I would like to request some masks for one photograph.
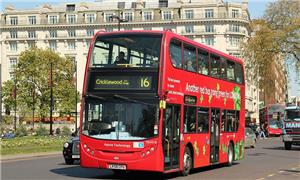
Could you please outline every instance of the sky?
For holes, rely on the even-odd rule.
[[[41,5],[45,3],[53,4],[53,5],[61,3],[82,2],[95,2],[95,0],[0,0],[0,11],[3,11],[7,5],[11,4],[12,5],[17,9],[31,9]],[[264,14],[264,11],[269,3],[276,1],[274,0],[248,0],[248,7],[251,19],[261,18]],[[289,78],[291,95],[294,96],[300,96],[300,87],[299,83],[300,80],[297,82],[296,78],[297,74],[293,72],[294,73],[290,73],[290,77]],[[244,0],[224,0],[224,2],[241,2]]]

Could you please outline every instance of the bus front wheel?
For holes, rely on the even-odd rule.
[[[227,165],[230,166],[232,165],[234,160],[234,155],[233,146],[230,142],[230,144],[228,148],[228,161]]]
[[[183,162],[183,167],[182,174],[183,176],[187,176],[189,174],[192,167],[192,158],[191,151],[189,147],[185,147]]]
[[[287,150],[291,150],[292,144],[291,142],[284,142],[285,149]]]

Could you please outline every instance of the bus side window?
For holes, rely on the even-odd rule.
[[[181,42],[177,40],[175,40],[173,39],[170,44],[170,60],[173,66],[178,68],[182,68],[182,53]]]
[[[209,69],[209,58],[208,53],[199,49],[198,50],[198,73],[206,75],[208,75]]]
[[[196,107],[192,106],[185,106],[184,109],[184,133],[195,133],[196,131]]]
[[[211,76],[214,77],[219,78],[220,76],[220,57],[213,54],[211,54]]]
[[[196,62],[196,48],[192,46],[188,45],[185,44],[184,47],[184,66],[185,70],[193,72],[196,72],[197,67]]]
[[[222,79],[226,80],[227,78],[227,63],[225,58],[221,57],[221,59],[220,64],[221,62],[220,67],[220,75]]]
[[[209,128],[209,109],[207,108],[198,108],[198,128],[197,132],[200,133],[204,133],[208,132]]]
[[[235,65],[236,79],[235,78],[236,83],[243,84],[244,80],[244,76],[243,69],[241,64],[236,63]]]
[[[228,61],[227,59],[227,79],[230,81],[235,81],[235,70],[234,72],[235,63],[231,61]]]

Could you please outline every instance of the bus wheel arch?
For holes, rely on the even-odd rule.
[[[228,148],[228,160],[227,165],[230,166],[233,164],[234,158],[234,144],[232,140],[230,140]]]
[[[194,159],[194,152],[193,147],[191,143],[189,143],[185,146],[184,151],[183,163],[182,161],[183,168],[181,172],[181,173],[183,176],[187,176],[190,172],[190,171],[193,167]]]

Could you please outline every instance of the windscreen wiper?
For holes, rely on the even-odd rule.
[[[89,97],[101,100],[107,100],[105,98],[93,95],[89,94],[88,94],[84,96],[88,98],[89,98]]]

